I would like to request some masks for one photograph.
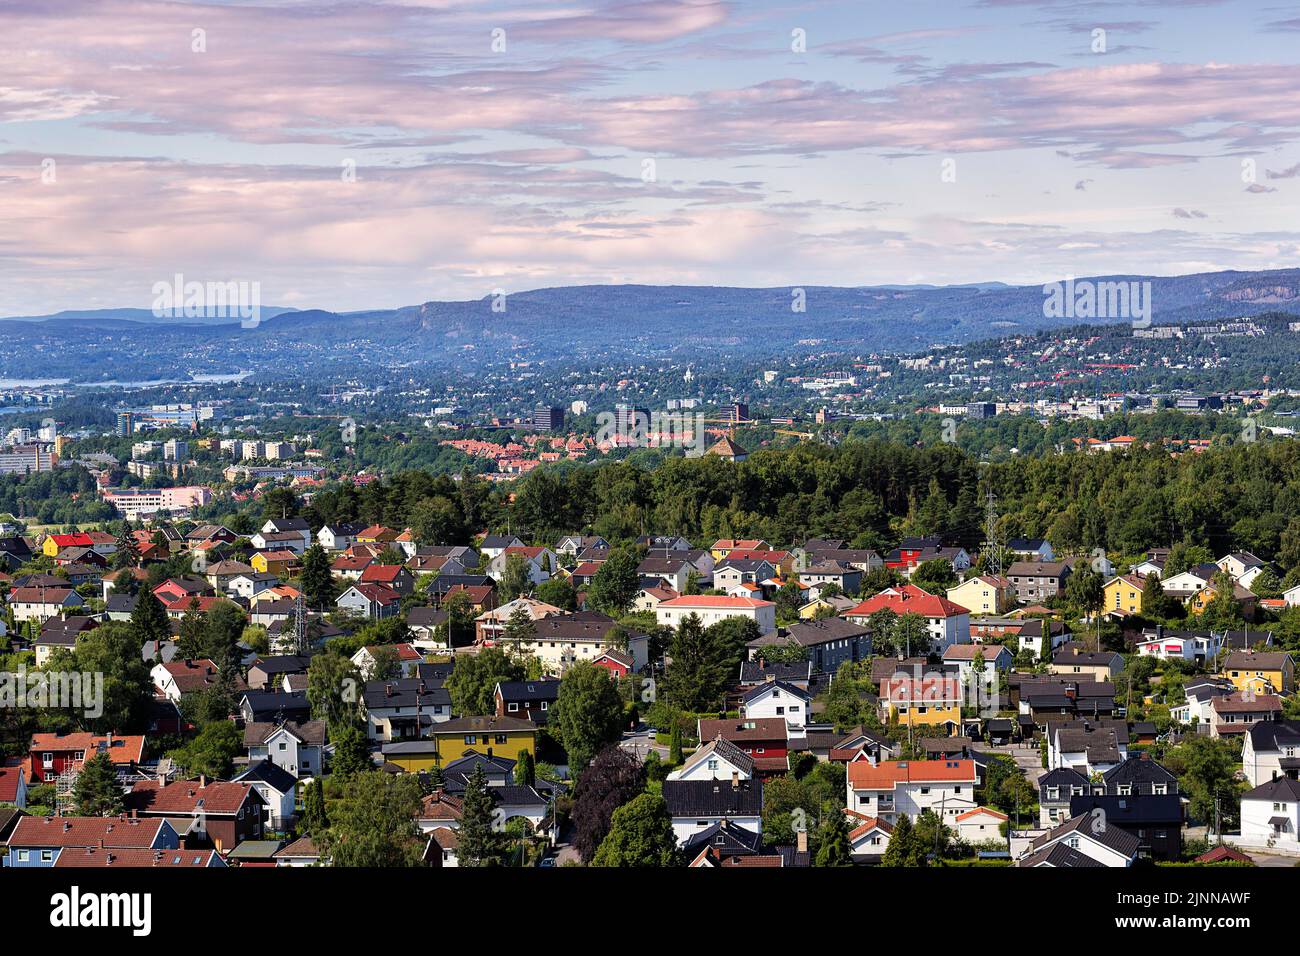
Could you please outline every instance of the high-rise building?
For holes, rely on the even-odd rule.
[[[548,432],[556,432],[562,430],[564,421],[564,411],[562,407],[557,406],[537,405],[533,412],[531,422],[535,429]]]
[[[650,424],[650,414],[649,409],[642,407],[635,407],[624,405],[617,405],[615,411],[615,425],[618,434],[626,436],[643,435],[648,433]]]
[[[118,436],[124,437],[132,435],[135,430],[135,413],[130,411],[118,411],[116,414],[116,432]]]

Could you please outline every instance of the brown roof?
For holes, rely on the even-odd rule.
[[[128,797],[128,803],[138,808],[140,812],[156,815],[173,814],[188,814],[200,809],[208,814],[234,815],[250,796],[257,801],[261,799],[249,783],[226,781],[212,781],[202,784],[198,781],[181,781],[163,785],[156,780],[137,781]]]
[[[719,736],[732,743],[754,741],[769,741],[777,739],[786,740],[788,733],[785,719],[780,717],[769,718],[727,719],[701,719],[698,725],[700,739],[711,740]]]
[[[135,819],[121,815],[112,817],[80,817],[76,816],[52,817],[27,816],[21,817],[9,841],[9,846],[84,847],[92,846],[119,847],[147,847],[154,842],[164,821],[156,819]]]
[[[71,848],[63,851],[54,864],[55,868],[81,868],[104,867],[147,868],[154,867],[177,868],[203,868],[211,865],[215,850],[186,849],[110,848],[95,847]]]

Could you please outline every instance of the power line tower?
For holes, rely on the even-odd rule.
[[[998,514],[996,508],[997,499],[990,485],[987,489],[985,515],[985,538],[983,546],[988,557],[988,566],[991,574],[1000,576],[1002,572],[1002,555],[997,539],[997,524]]]
[[[293,611],[292,622],[291,640],[294,654],[299,655],[306,655],[308,647],[307,621],[303,596],[300,592],[295,598]]]

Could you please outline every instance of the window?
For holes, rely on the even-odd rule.
[[[513,702],[508,704],[507,709],[511,713],[519,711],[519,706],[517,702]]]
[[[463,742],[468,745],[473,745],[477,743],[477,739],[476,735],[464,735]]]
[[[54,858],[54,850],[41,850],[41,862],[52,862]]]
[[[17,858],[19,862],[28,862],[30,854],[28,850],[17,850]]]
[[[503,745],[507,743],[507,736],[504,734],[496,734],[495,737],[495,743],[498,745]]]

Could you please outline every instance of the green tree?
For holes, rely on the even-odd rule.
[[[640,563],[638,551],[628,548],[615,548],[600,566],[587,589],[587,600],[590,605],[612,617],[618,618],[627,612],[640,589],[640,579],[636,569]]]
[[[717,635],[709,633],[695,614],[685,616],[677,628],[670,643],[669,653],[673,661],[664,680],[664,694],[668,702],[689,711],[703,711],[718,708],[725,683],[730,674],[728,649],[721,648],[715,639]]]
[[[458,862],[460,866],[478,867],[496,865],[501,862],[502,842],[498,833],[494,832],[495,805],[488,787],[483,766],[480,762],[475,767],[467,781],[463,799],[461,824],[458,832]]]
[[[171,632],[166,610],[149,588],[143,588],[139,593],[136,604],[131,613],[130,623],[141,645],[150,642],[164,643],[171,640]]]
[[[568,669],[560,685],[556,700],[549,713],[548,725],[567,752],[571,773],[580,773],[603,747],[620,739],[623,726],[623,705],[616,688],[607,671],[588,662],[579,662]]]
[[[212,778],[223,778],[229,775],[233,766],[234,757],[243,750],[243,735],[230,721],[216,720],[203,727],[197,736],[182,747],[170,751],[168,755],[184,773],[190,776],[205,775]]]
[[[364,730],[355,723],[348,722],[330,730],[335,746],[330,772],[339,777],[345,779],[369,772],[374,766],[369,750]]]
[[[325,800],[323,779],[317,778],[306,786],[303,798],[304,808],[300,824],[300,828],[304,834],[311,836],[315,839],[321,839],[329,828],[329,822]]]
[[[845,867],[853,865],[851,853],[850,830],[847,817],[843,810],[833,802],[823,806],[817,852],[813,864],[819,867]]]
[[[494,712],[494,692],[498,682],[524,680],[525,668],[521,662],[500,647],[485,648],[477,654],[459,656],[456,665],[444,685],[451,696],[453,711],[461,715],[486,715]]]
[[[560,608],[565,611],[571,612],[577,610],[577,593],[569,579],[562,577],[553,577],[538,585],[533,592],[535,599]]]
[[[347,783],[335,809],[333,825],[321,835],[324,850],[335,866],[363,868],[413,867],[420,865],[424,844],[416,822],[421,806],[421,796],[415,775],[394,775],[375,770],[354,775]]]
[[[678,864],[679,858],[676,839],[667,806],[661,796],[643,792],[615,811],[612,816],[610,829],[592,859],[592,865],[600,867],[670,867]]]
[[[515,553],[506,554],[505,566],[497,586],[498,594],[503,602],[509,602],[528,592],[532,584],[526,560],[521,554]]]
[[[317,543],[308,548],[303,554],[300,578],[300,585],[305,600],[308,606],[320,610],[333,606],[337,590],[331,570],[331,562],[324,548]]]
[[[527,751],[521,751],[515,765],[514,772],[514,783],[519,786],[532,786],[535,782],[535,765],[533,755]]]
[[[916,832],[908,814],[900,814],[895,825],[886,850],[882,857],[881,865],[888,867],[924,867],[929,865],[928,856],[928,848]]]
[[[335,728],[358,720],[360,714],[362,681],[359,671],[349,658],[331,651],[312,656],[308,669],[307,697],[310,704],[313,718],[325,721],[333,734]]]
[[[75,781],[73,795],[77,814],[84,816],[111,816],[122,812],[124,805],[122,787],[118,780],[115,766],[107,753],[101,751],[84,761]]]

